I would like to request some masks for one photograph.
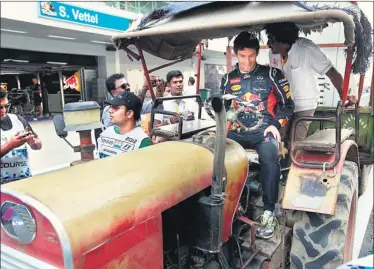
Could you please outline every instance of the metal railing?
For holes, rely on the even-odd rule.
[[[105,5],[116,8],[120,9],[139,14],[145,14],[155,9],[166,5],[170,3],[169,2],[159,1],[161,2],[153,1],[107,1],[109,2],[105,2],[104,1]]]

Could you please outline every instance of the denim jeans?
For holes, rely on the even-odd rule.
[[[280,168],[278,158],[279,143],[270,132],[265,137],[264,134],[265,127],[254,131],[248,132],[241,132],[239,133],[231,131],[228,135],[228,138],[233,140],[237,142],[246,149],[255,149],[259,156],[260,165],[262,173],[262,178],[263,200],[265,210],[273,211],[277,202],[278,198],[278,191],[280,175]]]

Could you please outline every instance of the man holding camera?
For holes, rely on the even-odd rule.
[[[26,142],[34,150],[40,150],[42,146],[42,142],[41,141],[28,123],[22,116],[8,113],[9,103],[7,96],[7,92],[1,89],[0,92],[0,118],[1,140],[0,154],[1,160],[1,174],[0,179],[2,184],[30,177],[32,176],[29,165],[28,149],[26,146]]]

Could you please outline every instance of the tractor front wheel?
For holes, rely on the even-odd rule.
[[[344,164],[343,171],[340,180],[339,189],[336,207],[336,212],[334,216],[316,213],[304,212],[301,219],[294,224],[293,231],[293,236],[290,256],[291,264],[291,269],[335,269],[339,266],[352,259],[352,255],[357,201],[358,199],[358,168],[356,163],[347,161]]]

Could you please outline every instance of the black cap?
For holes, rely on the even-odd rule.
[[[123,105],[127,107],[129,109],[141,109],[142,105],[140,100],[134,93],[130,92],[124,92],[114,97],[110,100],[105,101],[105,103],[114,106],[118,106]]]

